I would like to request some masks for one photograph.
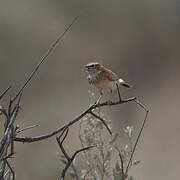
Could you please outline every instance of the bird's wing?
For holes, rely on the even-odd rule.
[[[119,79],[117,75],[115,73],[108,69],[107,72],[108,70],[107,76],[108,80],[113,81],[117,81]]]

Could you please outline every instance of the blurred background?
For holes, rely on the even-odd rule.
[[[40,69],[24,92],[22,102],[22,110],[16,123],[23,127],[39,124],[41,126],[25,132],[21,136],[35,136],[44,134],[57,128],[68,122],[89,106],[92,100],[88,90],[93,91],[98,97],[98,93],[95,88],[90,87],[86,79],[86,74],[82,71],[83,65],[91,61],[97,61],[110,68],[133,86],[132,90],[121,88],[121,93],[124,98],[135,96],[150,108],[149,117],[135,154],[135,158],[141,160],[141,164],[130,170],[130,174],[137,180],[149,180],[156,179],[161,180],[178,179],[179,175],[180,147],[179,141],[180,133],[179,108],[180,104],[179,93],[180,87],[179,83],[180,49],[180,0],[153,0],[149,1],[135,0],[82,0],[60,0],[38,0],[20,0],[16,1],[2,0],[0,7],[0,74],[1,80],[0,91],[4,90],[10,83],[13,87],[8,95],[14,95],[27,78],[29,74],[37,64],[49,46],[56,38],[72,21],[75,16],[81,16]],[[44,141],[28,144],[16,143],[15,149],[17,153],[13,161],[17,179],[22,180],[39,179],[37,180],[57,179],[63,167],[57,155],[59,149],[54,136]],[[105,109],[107,118],[112,119],[113,131],[119,133],[128,125],[133,125],[137,131],[144,117],[144,111],[134,103],[130,103]],[[66,148],[71,152],[80,147],[75,126],[71,130],[70,137],[66,144]],[[5,107],[9,97],[2,103]],[[116,94],[109,96],[115,100]],[[110,98],[107,94],[104,99]]]

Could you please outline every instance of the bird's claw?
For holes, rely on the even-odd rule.
[[[112,105],[114,103],[110,100],[108,100],[107,103],[108,105]]]
[[[101,105],[100,104],[100,102],[99,101],[95,101],[94,105],[97,106]]]

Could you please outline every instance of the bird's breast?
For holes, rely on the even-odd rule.
[[[93,72],[91,72],[89,73],[88,78],[88,82],[91,84],[93,84],[97,82],[101,79],[101,75],[99,74],[102,72],[98,71],[96,72],[91,73]]]
[[[89,83],[93,85],[99,89],[103,90],[104,89],[108,89],[112,90],[115,86],[115,81],[111,81],[107,79],[101,71],[96,71],[98,72],[91,73],[88,75],[88,79]]]

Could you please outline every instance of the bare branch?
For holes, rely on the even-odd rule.
[[[70,158],[65,150],[63,146],[63,143],[65,139],[66,138],[69,131],[69,128],[66,129],[65,128],[59,137],[56,137],[56,139],[62,152],[67,160],[70,161]],[[64,133],[65,133],[64,138],[63,136],[62,142],[60,139]]]
[[[124,163],[123,158],[119,149],[117,149],[119,148],[115,146],[113,147],[117,150],[121,163],[121,168],[122,180],[125,180],[126,175],[124,173]]]
[[[56,47],[59,42],[70,29],[74,23],[79,17],[78,15],[77,17],[75,17],[71,24],[67,27],[63,33],[59,35],[57,39],[53,42],[49,49],[47,50],[45,54],[42,58],[38,64],[29,76],[25,83],[22,86],[15,96],[12,98],[11,102],[14,102],[24,89],[30,81],[32,78],[36,73],[43,62],[47,59],[50,54]]]
[[[10,118],[7,114],[7,122],[5,126],[5,129],[3,137],[0,142],[0,160],[4,159],[3,158],[3,156],[2,156],[4,153],[7,154],[7,150],[10,143],[11,141],[12,148],[11,146],[11,150],[13,150],[13,146],[14,146],[12,141],[14,141],[14,133],[9,136],[9,133],[12,128],[13,128],[13,124],[15,120],[18,113],[20,104],[21,96],[20,94],[18,101],[18,102],[15,106],[13,110],[13,112]],[[11,153],[13,153],[12,151]]]
[[[3,177],[2,180],[5,180],[7,176],[7,180],[9,180],[10,178],[11,173],[9,169],[5,172],[4,177]],[[3,178],[5,178],[3,179]]]
[[[9,87],[2,92],[0,96],[0,101],[4,96],[7,92],[8,92],[11,87],[10,85]]]
[[[17,129],[16,131],[16,134],[20,133],[27,130],[32,129],[39,126],[38,124],[34,125],[21,129]]]
[[[12,157],[15,153],[13,153],[15,152],[11,153],[5,156],[3,159],[4,160]]]
[[[71,126],[72,125],[77,122],[87,114],[91,112],[93,110],[99,107],[108,106],[118,105],[121,104],[133,101],[137,98],[136,97],[132,97],[134,98],[131,98],[115,102],[106,101],[106,102],[99,104],[94,104],[92,105],[88,108],[82,113],[74,119],[70,121],[70,122],[63,126],[62,126],[55,130],[51,132],[41,136],[33,137],[14,137],[14,140],[20,142],[24,142],[25,144],[25,142],[29,143],[43,140],[51,137],[57,134],[62,131],[66,128]]]
[[[12,180],[15,180],[15,173],[8,161],[7,158],[5,161],[12,175]]]
[[[100,120],[104,125],[108,131],[111,136],[112,136],[112,133],[110,129],[103,118],[102,118],[91,111],[90,114],[91,114],[96,118]]]
[[[139,141],[141,135],[144,128],[144,126],[146,122],[149,111],[149,110],[146,106],[136,99],[133,100],[133,101],[145,110],[146,114],[145,112],[145,118],[144,119],[138,135],[135,143],[133,147],[133,148],[130,158],[128,162],[128,165],[127,165],[125,174],[129,173],[128,172],[129,167],[132,161],[133,156],[136,149],[136,147]]]
[[[61,176],[61,180],[63,180],[68,169],[72,163],[75,158],[76,155],[81,152],[89,149],[95,146],[86,147],[76,151],[71,158],[65,150],[63,146],[63,143],[66,138],[68,134],[69,130],[68,128],[67,128],[63,130],[59,137],[56,137],[56,139],[63,154],[67,161],[67,163],[65,167],[62,172]],[[64,135],[64,136],[61,141],[61,137]],[[78,177],[77,175],[77,179],[79,179]],[[64,134],[65,133],[65,136]]]
[[[86,147],[76,151],[70,159],[63,170],[62,173],[60,180],[64,180],[65,175],[68,169],[75,158],[77,154],[83,151],[85,151],[89,149],[95,147],[93,146],[88,146],[90,147]]]
[[[10,150],[11,154],[14,154],[14,126],[12,126],[11,129],[10,139],[11,143],[11,152]]]

